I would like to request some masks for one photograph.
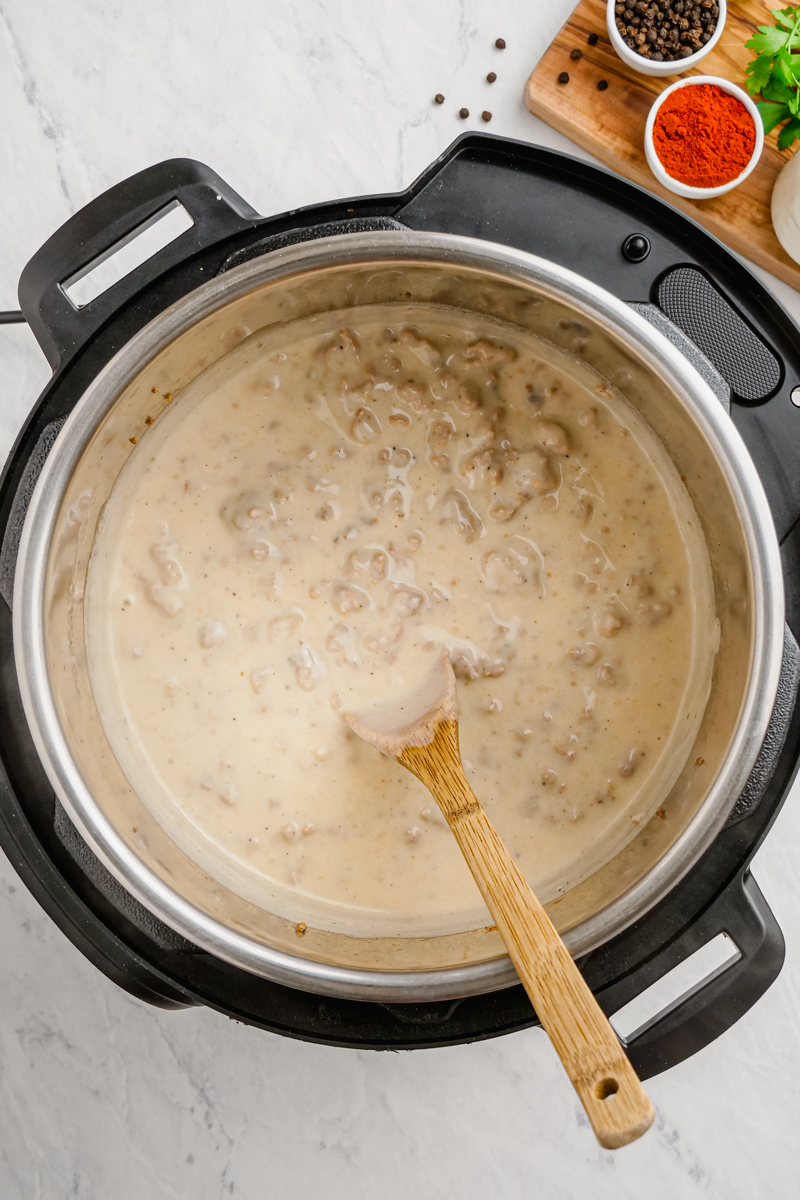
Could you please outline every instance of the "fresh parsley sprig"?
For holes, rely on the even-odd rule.
[[[758,33],[745,43],[746,48],[753,50],[757,56],[747,65],[747,90],[754,95],[760,95],[761,100],[756,102],[766,135],[783,121],[788,121],[778,135],[778,147],[782,150],[788,148],[795,139],[800,139],[800,5],[793,5],[781,10],[770,10],[776,19],[775,26],[758,26]]]

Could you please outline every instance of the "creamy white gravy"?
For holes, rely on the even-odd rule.
[[[408,772],[357,738],[340,715],[409,688],[444,647],[457,670],[462,757],[471,783],[538,895],[547,902],[611,859],[660,807],[691,749],[708,694],[713,658],[713,591],[705,545],[688,495],[660,442],[626,402],[584,366],[521,330],[455,310],[411,305],[330,314],[252,336],[187,387],[144,432],[110,498],[92,557],[87,600],[91,679],[107,735],[132,785],[160,824],[209,874],[253,902],[298,922],[363,935],[445,933],[486,923],[486,909],[429,793]]]

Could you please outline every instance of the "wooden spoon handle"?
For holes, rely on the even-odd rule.
[[[467,782],[458,751],[457,722],[441,722],[433,744],[406,749],[399,760],[426,784],[438,803],[460,847],[539,1018],[579,1096],[601,1146],[614,1149],[639,1138],[653,1122],[654,1110],[618,1039],[543,908],[529,886]],[[455,761],[451,751],[455,741]]]
[[[655,1114],[650,1102],[617,1037],[544,910],[514,862],[484,810],[475,799],[476,810],[447,818],[544,1029],[548,1034],[582,1102],[600,1144],[614,1149],[638,1138],[649,1128]]]

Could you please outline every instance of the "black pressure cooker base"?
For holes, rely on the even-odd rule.
[[[356,198],[262,219],[211,170],[188,159],[162,163],[119,184],[72,217],[29,262],[20,281],[20,304],[54,371],[7,461],[0,488],[0,843],[25,884],[74,945],[114,982],[141,999],[167,1009],[200,1004],[273,1032],[324,1044],[381,1049],[409,1049],[471,1042],[533,1026],[538,1020],[521,986],[462,1000],[394,1005],[331,999],[273,984],[202,951],[159,922],[114,879],[75,830],[43,771],[24,716],[14,664],[11,613],[14,568],[22,523],[34,482],[64,418],[105,363],[157,313],[221,271],[292,242],[366,229],[405,227],[469,235],[514,246],[573,269],[668,327],[674,345],[698,362],[727,406],[762,476],[781,544],[787,599],[787,632],[781,685],[770,729],[755,769],[727,824],[701,859],[668,896],[619,936],[578,961],[606,1013],[611,1015],[721,932],[729,934],[741,956],[632,1037],[625,1048],[643,1079],[682,1061],[721,1034],[755,1003],[780,972],[784,951],[782,934],[747,867],[794,780],[800,752],[800,652],[800,414],[790,397],[800,378],[800,330],[767,289],[733,254],[682,213],[605,170],[539,147],[473,133],[459,140],[403,194]],[[72,307],[62,287],[177,199],[193,217],[194,227],[82,309]]]

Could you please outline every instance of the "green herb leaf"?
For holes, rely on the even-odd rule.
[[[780,81],[788,88],[796,86],[796,82],[793,77],[784,59],[777,55],[773,60],[772,82]]]
[[[771,14],[775,17],[777,26],[786,26],[787,24],[791,24],[790,11],[792,10],[787,9],[785,10],[770,10]]]
[[[787,104],[791,105],[796,96],[796,92],[791,88],[775,73],[773,73],[767,86],[761,91],[762,99]]]
[[[794,140],[800,138],[800,119],[793,118],[782,129],[778,137],[778,149],[783,150],[788,148]]]
[[[748,74],[747,85],[748,91],[752,94],[762,93],[769,83],[772,69],[772,64],[770,59],[766,57],[759,57],[751,61],[745,70]]]
[[[746,87],[751,94],[760,96],[759,111],[767,133],[782,121],[789,119],[780,135],[779,144],[784,148],[792,143],[800,134],[795,127],[800,127],[800,55],[792,52],[800,49],[800,3],[780,10],[770,10],[776,21],[776,26],[758,26],[758,32],[744,44],[756,54],[746,68]]]
[[[794,55],[790,50],[784,47],[779,52],[774,61],[781,63],[782,73],[791,86],[797,86],[798,80],[797,71],[800,67],[800,63],[798,63],[798,56]]]
[[[772,104],[760,102],[755,103],[761,117],[765,135],[769,134],[775,127],[779,123],[791,115],[788,105],[784,104]]]
[[[782,24],[789,27],[797,20],[798,6],[791,6],[781,10],[770,10],[772,14],[776,19],[779,25]]]
[[[761,26],[758,33],[745,43],[746,48],[753,50],[758,54],[775,55],[787,42],[789,35],[788,31],[779,29],[773,26]]]

